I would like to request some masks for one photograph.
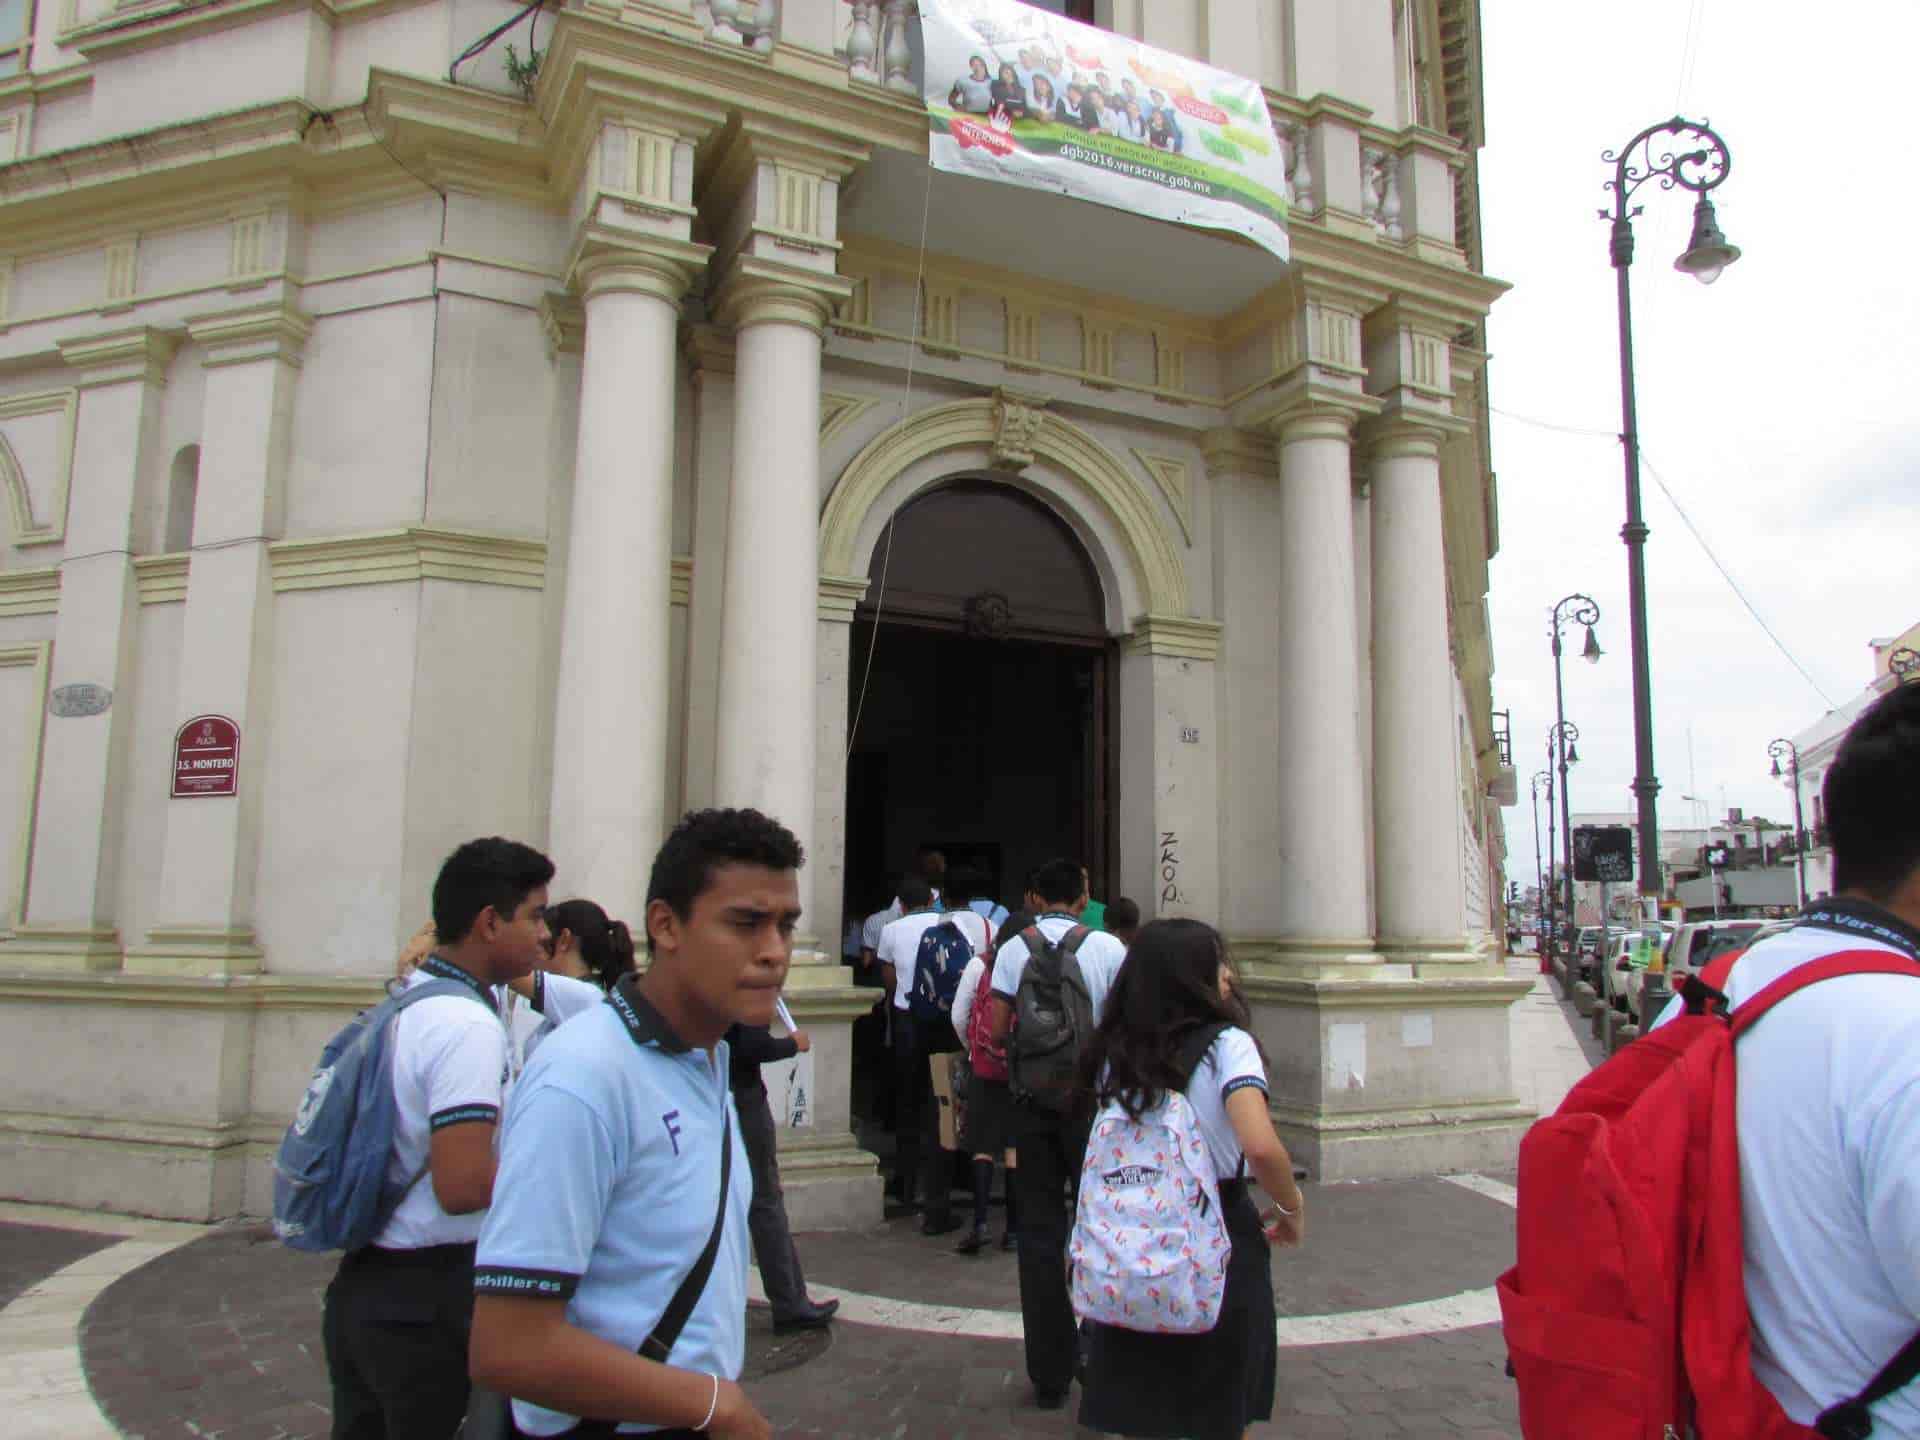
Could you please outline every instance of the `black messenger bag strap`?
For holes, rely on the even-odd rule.
[[[1821,1413],[1815,1423],[1816,1432],[1830,1440],[1864,1440],[1873,1433],[1873,1423],[1867,1407],[1906,1386],[1920,1375],[1920,1335],[1916,1335],[1875,1377],[1866,1388],[1850,1400],[1834,1405]]]
[[[704,1249],[670,1301],[653,1330],[638,1349],[642,1356],[661,1363],[665,1362],[706,1287],[715,1264],[727,1213],[731,1170],[731,1102],[723,1102],[723,1142],[719,1199],[712,1229]]]

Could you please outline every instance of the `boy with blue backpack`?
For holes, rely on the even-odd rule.
[[[917,1195],[923,1149],[932,1147],[937,1163],[950,1160],[950,1152],[939,1150],[929,1059],[958,1049],[949,1014],[953,995],[971,950],[922,874],[910,871],[902,877],[898,891],[904,914],[884,926],[876,953],[892,1003],[896,1131],[895,1187],[899,1200],[912,1206]],[[952,1215],[950,1176],[936,1172],[929,1177],[921,1232],[930,1236],[949,1233],[959,1225]],[[958,962],[947,985],[944,953],[951,948]]]
[[[493,987],[531,972],[543,954],[551,860],[527,846],[498,837],[469,841],[445,861],[433,889],[433,918],[439,942],[393,997],[360,1017],[331,1042],[276,1159],[275,1224],[283,1240],[299,1249],[347,1251],[324,1298],[323,1337],[333,1395],[333,1440],[447,1440],[458,1432],[469,1406],[468,1343],[472,1320],[474,1246],[492,1197],[495,1172],[494,1138],[509,1070],[508,1038]]]

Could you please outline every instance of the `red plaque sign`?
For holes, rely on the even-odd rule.
[[[237,768],[240,731],[233,721],[221,715],[202,715],[189,720],[175,734],[172,798],[187,798],[236,795]]]

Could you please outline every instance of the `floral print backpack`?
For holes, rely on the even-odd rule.
[[[1107,1101],[1095,1118],[1084,1161],[1069,1252],[1073,1309],[1081,1319],[1147,1333],[1190,1334],[1211,1331],[1221,1315],[1231,1243],[1225,1226],[1213,1164],[1194,1109],[1184,1093],[1169,1090],[1134,1120],[1117,1101]],[[1215,1024],[1199,1029],[1183,1048],[1181,1070],[1188,1078],[1226,1026]]]

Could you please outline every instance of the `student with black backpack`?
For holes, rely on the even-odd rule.
[[[1127,952],[1115,936],[1089,930],[1078,918],[1087,904],[1086,879],[1078,861],[1056,858],[1036,870],[1033,885],[1042,911],[1032,925],[997,949],[991,985],[990,1040],[1007,1046],[1019,1217],[1018,1262],[1027,1369],[1040,1409],[1062,1408],[1074,1375],[1078,1338],[1067,1289],[1065,1245],[1068,1228],[1066,1187],[1079,1173],[1090,1112],[1077,1081],[1078,1067]]]

